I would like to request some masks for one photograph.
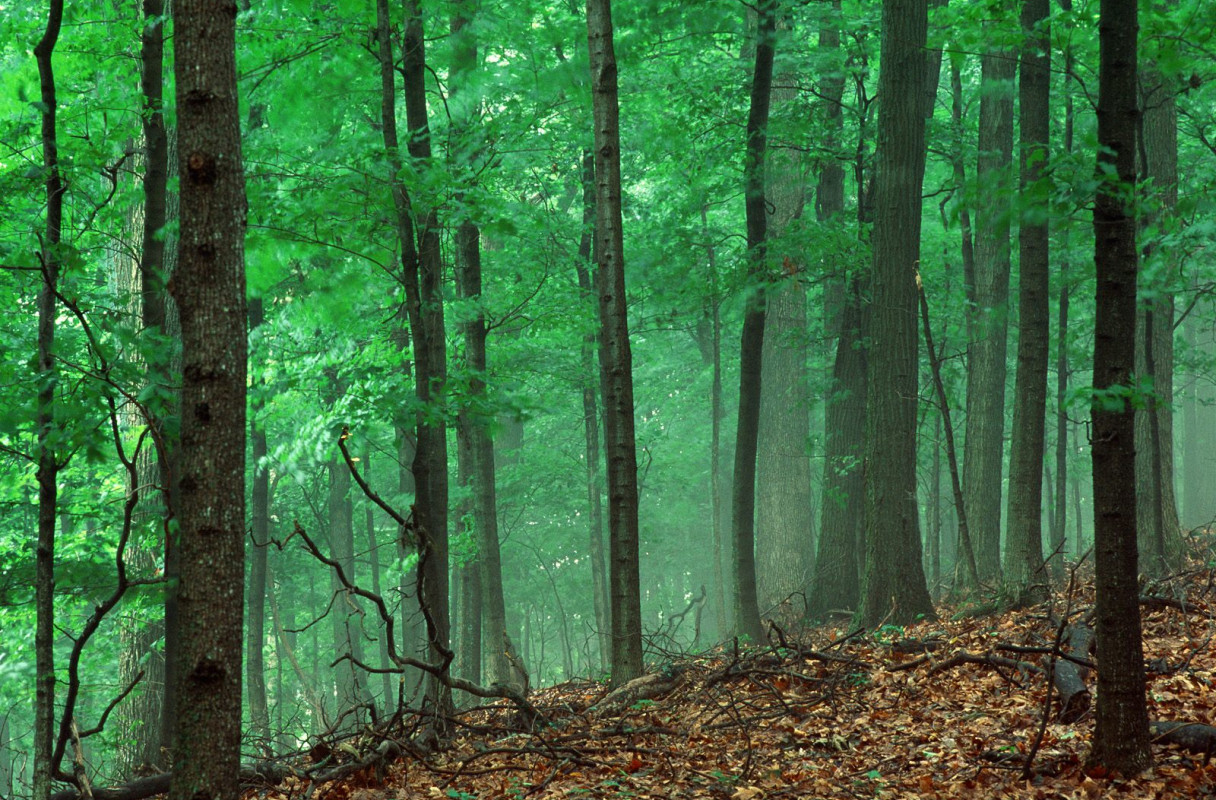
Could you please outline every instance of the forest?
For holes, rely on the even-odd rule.
[[[0,308],[0,549],[0,799],[318,797],[635,797],[1096,796],[1112,778],[1144,796],[1187,796],[1216,787],[1216,719],[1201,698],[1216,680],[1209,606],[1216,554],[1216,6],[1209,0],[513,0],[0,0]],[[906,739],[912,756],[867,755]]]

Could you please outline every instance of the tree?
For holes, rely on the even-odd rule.
[[[1020,199],[1022,211],[1019,232],[1019,331],[1015,383],[1004,577],[1007,595],[1017,606],[1043,597],[1046,575],[1040,575],[1042,564],[1042,501],[1049,338],[1049,195],[1043,176],[1049,138],[1050,106],[1050,35],[1047,0],[1024,0],[1021,17],[1026,37],[1020,56],[1019,93],[1020,121]]]
[[[245,488],[247,334],[244,259],[245,200],[236,76],[234,7],[205,0],[179,0],[175,5],[175,65],[181,232],[177,267],[169,287],[180,311],[182,338],[180,529],[181,579],[179,595],[180,669],[175,697],[177,725],[170,798],[235,797],[239,795]]]
[[[1139,391],[1133,378],[1138,257],[1134,200],[1137,122],[1137,50],[1138,10],[1135,0],[1101,0],[1099,25],[1100,47],[1098,113],[1098,186],[1093,215],[1097,275],[1091,447],[1094,501],[1096,617],[1098,684],[1094,737],[1088,763],[1129,777],[1151,766],[1139,605],[1134,426],[1134,394]]]
[[[460,297],[474,304],[474,310],[462,324],[465,339],[469,394],[458,420],[460,435],[466,439],[471,462],[471,478],[481,611],[489,682],[512,684],[522,691],[526,689],[527,678],[512,672],[513,648],[508,638],[498,529],[494,445],[490,429],[493,419],[486,411],[487,351],[487,327],[482,295],[482,265],[479,228],[469,215],[459,222],[456,234],[457,285]],[[466,1],[454,6],[451,27],[453,37],[450,106],[456,106],[457,120],[465,137],[473,136],[470,126],[478,117],[476,102],[459,97],[477,64],[477,46]]]
[[[918,358],[916,267],[919,255],[921,224],[921,194],[925,163],[923,90],[926,70],[927,3],[923,0],[884,0],[879,91],[879,128],[876,163],[869,363],[867,386],[865,473],[866,556],[861,605],[856,615],[859,624],[874,625],[885,618],[898,625],[934,613],[923,573],[916,493],[916,403],[919,371]]]
[[[595,177],[596,193],[595,240],[596,284],[599,297],[599,339],[608,487],[612,644],[612,685],[618,686],[642,674],[640,586],[638,570],[638,500],[632,362],[626,302],[621,204],[621,164],[617,65],[614,52],[611,0],[588,0],[586,4],[594,127]]]
[[[827,309],[828,334],[836,339],[831,378],[825,404],[825,463],[822,514],[809,608],[813,617],[835,608],[855,609],[859,597],[860,562],[864,557],[864,498],[861,463],[864,454],[866,378],[866,329],[868,311],[864,296],[866,280],[860,270],[839,260],[834,266],[842,286],[840,307]],[[842,146],[844,71],[833,64],[840,58],[839,0],[833,0],[833,15],[820,26],[819,48],[831,54],[833,67],[823,79],[824,108],[828,124],[828,148],[833,150]],[[831,225],[843,218],[845,195],[845,171],[838,161],[830,160],[821,168],[816,193],[816,208],[819,221]]]
[[[799,248],[788,247],[782,258],[782,278],[766,294],[764,346],[762,355],[760,415],[756,475],[756,529],[757,594],[760,608],[771,609],[790,599],[801,613],[812,574],[814,538],[810,445],[810,393],[808,359],[806,264]],[[796,229],[803,215],[806,189],[801,156],[794,147],[775,147],[768,160],[766,180],[770,215],[767,235],[776,240]],[[791,69],[774,80],[779,87],[770,91],[772,104],[780,110],[790,109],[797,100],[797,75]],[[789,20],[781,21],[782,30],[789,29]]]
[[[963,472],[967,525],[975,545],[980,580],[987,581],[999,577],[1000,567],[1002,473],[1004,444],[1008,301],[1010,273],[1010,212],[1012,208],[1013,84],[1017,61],[1005,48],[993,48],[981,56],[980,115],[976,185],[984,193],[975,210],[974,284],[973,338],[968,347],[967,414]],[[1000,11],[995,22],[985,32],[1002,37],[1008,15]]]
[[[1178,260],[1169,247],[1158,244],[1175,223],[1174,212],[1178,199],[1178,172],[1176,80],[1165,76],[1152,59],[1141,70],[1142,117],[1138,150],[1142,183],[1151,187],[1153,199],[1142,219],[1145,272],[1158,278],[1146,280],[1149,296],[1137,316],[1137,357],[1135,373],[1151,383],[1151,395],[1136,414],[1137,483],[1139,499],[1137,525],[1143,567],[1149,574],[1161,576],[1181,566],[1184,552],[1174,481],[1174,334],[1175,322],[1174,289],[1179,282]]]
[[[775,43],[777,0],[766,0],[758,6],[755,54],[746,134],[745,177],[745,204],[749,289],[741,335],[740,360],[740,387],[732,491],[732,525],[735,560],[735,624],[737,632],[757,643],[763,640],[758,605],[755,557],[755,516],[756,466],[761,400],[763,348],[766,312],[767,211],[765,169]]]
[[[33,798],[43,800],[49,797],[53,770],[53,725],[55,710],[54,629],[55,540],[58,505],[59,464],[55,444],[57,370],[54,352],[59,274],[62,260],[63,195],[65,187],[61,177],[58,151],[57,98],[53,59],[63,20],[63,0],[51,0],[44,32],[35,49],[40,82],[42,163],[46,206],[44,233],[39,254],[41,278],[37,301],[38,330],[36,363],[39,376],[36,413],[38,509],[35,566],[36,621],[35,640],[35,706]]]
[[[246,653],[247,669],[246,683],[250,709],[251,733],[266,743],[270,737],[270,724],[263,651],[265,643],[265,615],[268,569],[268,553],[270,533],[270,468],[266,461],[268,454],[268,438],[264,423],[257,419],[258,413],[264,408],[266,388],[263,384],[250,400],[250,459],[254,471],[250,496],[251,532],[253,548],[249,574]],[[252,336],[265,321],[263,298],[256,297],[249,300],[249,329]]]

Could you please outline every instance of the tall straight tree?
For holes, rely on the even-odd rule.
[[[1138,17],[1137,0],[1101,0],[1098,117],[1098,190],[1094,207],[1096,286],[1095,348],[1093,360],[1094,399],[1091,407],[1094,514],[1097,660],[1099,664],[1095,727],[1089,763],[1130,777],[1151,765],[1139,604],[1133,392],[1138,258],[1136,213],[1133,200],[1136,176]]]
[[[758,16],[744,167],[746,231],[749,285],[741,336],[740,389],[732,490],[732,526],[735,562],[735,625],[737,633],[759,643],[763,638],[758,606],[755,559],[755,491],[765,317],[765,274],[767,234],[767,214],[765,169],[775,43],[777,0],[763,0],[757,7]]]
[[[426,588],[419,598],[427,604],[435,628],[428,632],[429,660],[439,663],[450,639],[448,556],[448,465],[446,427],[441,415],[432,412],[419,414],[412,471],[415,483],[415,521],[429,552],[421,564],[419,580]],[[420,408],[428,409],[440,400],[447,375],[442,281],[443,267],[437,211],[431,202],[412,209],[417,219],[416,242],[402,243],[402,265],[414,351],[416,393]],[[427,72],[422,10],[418,0],[406,0],[402,69],[407,126],[410,132],[407,148],[412,159],[421,166],[431,159],[432,153],[425,83]],[[451,693],[441,676],[431,675],[428,681],[428,699],[441,715],[451,709]]]
[[[810,445],[810,390],[808,369],[807,294],[800,254],[792,249],[783,257],[782,278],[766,293],[766,321],[762,359],[761,404],[758,438],[756,489],[756,529],[757,596],[761,608],[769,609],[796,595],[800,604],[811,580],[814,539]],[[768,155],[767,207],[770,211],[767,236],[778,237],[803,214],[807,186],[799,152],[793,148],[780,148]],[[796,74],[789,70],[776,78],[777,87],[770,92],[773,106],[789,108],[796,98]]]
[[[498,530],[494,444],[490,428],[492,419],[476,410],[485,406],[487,371],[487,325],[482,303],[482,281],[480,229],[467,212],[456,230],[457,283],[461,298],[471,302],[474,309],[462,324],[465,341],[470,396],[458,419],[459,433],[466,439],[470,460],[481,611],[483,620],[482,633],[489,683],[512,683],[511,663],[507,657],[512,648],[508,639]],[[473,137],[471,127],[478,118],[476,101],[463,97],[477,64],[477,46],[472,23],[473,2],[461,0],[452,5],[451,31],[453,44],[449,105],[464,137]],[[464,153],[476,153],[467,142],[461,149]]]
[[[987,582],[1000,574],[1001,505],[1007,368],[1008,302],[1011,263],[1010,214],[1012,208],[1013,84],[1017,61],[1011,52],[999,49],[981,56],[980,113],[976,180],[984,195],[975,210],[974,297],[972,339],[968,347],[966,440],[964,446],[963,487],[967,524],[972,536],[980,579]],[[1001,11],[992,26],[994,34],[1003,34],[1008,15]]]
[[[1050,39],[1048,0],[1024,0],[1021,18],[1026,37],[1020,56],[1019,93],[1020,119],[1020,198],[1022,210],[1019,232],[1019,331],[1015,385],[1004,576],[1006,592],[1013,604],[1022,605],[1042,596],[1046,575],[1042,574],[1042,501],[1049,338],[1049,234],[1047,212],[1050,198],[1043,175],[1048,143],[1050,115]]]
[[[639,539],[637,470],[631,352],[626,304],[621,203],[621,170],[617,65],[614,52],[611,0],[588,0],[586,5],[594,122],[595,232],[594,250],[600,321],[599,339],[609,503],[609,544],[612,641],[611,682],[617,687],[642,673],[640,586],[638,557]]]
[[[243,178],[235,54],[235,6],[206,0],[177,0],[174,9],[181,231],[177,267],[169,287],[180,313],[182,337],[180,528],[181,577],[179,596],[180,667],[175,698],[177,723],[170,800],[237,797],[239,793],[244,542],[247,348],[244,243],[246,201]]]
[[[1144,244],[1144,257],[1149,266],[1148,273],[1162,276],[1137,314],[1137,373],[1151,380],[1153,395],[1137,412],[1136,427],[1137,480],[1140,503],[1137,514],[1138,536],[1144,572],[1154,575],[1164,575],[1179,567],[1185,555],[1174,482],[1173,406],[1175,309],[1172,288],[1180,279],[1174,248],[1158,246],[1151,240]],[[1141,71],[1141,94],[1143,106],[1139,152],[1141,156],[1140,176],[1154,191],[1153,209],[1141,222],[1142,231],[1155,222],[1159,229],[1168,229],[1178,196],[1177,139],[1177,111],[1175,81],[1166,77],[1151,59]]]
[[[57,385],[54,346],[63,216],[63,196],[65,187],[61,177],[58,152],[57,97],[53,58],[63,21],[63,0],[51,0],[44,33],[34,50],[40,78],[41,132],[46,210],[40,257],[42,278],[37,299],[38,321],[37,352],[38,386],[36,419],[37,451],[38,517],[35,557],[35,696],[33,796],[36,800],[49,798],[53,769],[53,726],[55,709],[54,640],[54,554],[57,512],[59,463],[52,442]]]
[[[866,557],[861,604],[856,617],[861,624],[872,625],[887,617],[897,625],[934,612],[923,573],[916,491],[916,435],[918,383],[918,299],[916,277],[921,228],[921,196],[925,162],[924,82],[927,70],[925,57],[928,17],[926,0],[883,0],[875,202],[869,361],[867,384],[865,471]]]
[[[860,557],[864,536],[864,498],[860,463],[864,446],[866,378],[865,319],[864,280],[861,274],[848,272],[841,263],[835,270],[840,273],[840,306],[827,309],[828,334],[837,337],[830,386],[825,399],[825,458],[822,515],[809,612],[814,617],[834,608],[855,609],[859,598]],[[845,198],[844,168],[837,161],[829,161],[821,168],[816,194],[816,208],[819,221],[831,225],[843,217]],[[830,151],[842,146],[844,72],[835,68],[821,81],[827,127],[826,146]],[[820,25],[819,48],[832,55],[833,60],[840,60],[840,1],[833,0],[833,14]]]
[[[585,477],[588,506],[588,534],[593,593],[593,605],[599,649],[599,664],[602,671],[609,670],[612,645],[610,603],[603,537],[602,471],[600,442],[599,403],[596,394],[596,334],[589,330],[581,342],[580,354],[586,471]],[[588,265],[591,261],[595,219],[595,201],[594,156],[590,150],[585,150],[582,157],[581,178],[583,198],[583,224],[575,266],[580,295],[589,310],[594,303],[593,279]]]

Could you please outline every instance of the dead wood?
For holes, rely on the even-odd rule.
[[[1150,722],[1150,731],[1154,738],[1154,742],[1177,745],[1191,752],[1202,754],[1209,759],[1216,750],[1216,727],[1199,723],[1186,723],[1163,721]]]
[[[620,714],[630,707],[642,700],[651,700],[666,694],[673,690],[681,684],[683,679],[683,671],[662,673],[651,673],[632,680],[612,691],[588,709],[588,713],[595,715],[608,716]]]

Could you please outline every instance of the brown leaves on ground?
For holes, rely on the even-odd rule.
[[[965,618],[959,609],[941,608],[942,620],[863,634],[829,626],[773,637],[778,643],[750,649],[728,647],[663,667],[678,677],[669,693],[608,714],[593,708],[607,693],[601,684],[574,682],[535,693],[532,699],[552,723],[529,734],[509,730],[514,711],[504,705],[466,712],[459,718],[457,738],[440,753],[406,755],[391,765],[379,785],[294,785],[248,795],[269,798],[303,797],[384,800],[399,798],[716,798],[720,800],[768,800],[772,798],[1091,798],[1095,797],[1176,798],[1216,795],[1216,767],[1203,755],[1155,743],[1153,772],[1126,781],[1086,774],[1082,767],[1092,730],[1092,715],[1072,724],[1057,723],[1058,699],[1045,706],[1049,653],[1062,617],[1081,621],[1093,602],[1083,589],[1070,599],[1058,594],[1047,604],[998,616]],[[1145,655],[1149,670],[1150,718],[1212,724],[1216,655],[1212,653],[1211,572],[1197,571],[1152,588],[1151,595],[1180,602],[1144,605]]]

